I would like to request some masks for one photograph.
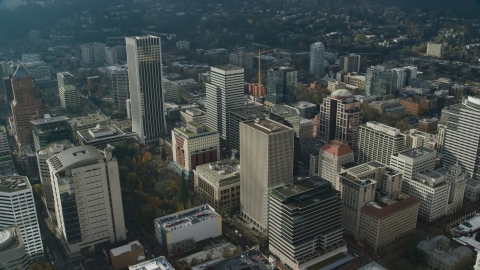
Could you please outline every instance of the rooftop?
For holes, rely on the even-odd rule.
[[[82,140],[86,141],[87,142],[98,140],[104,140],[110,138],[122,136],[126,135],[127,134],[115,125],[103,125],[97,124],[97,126],[96,127],[77,131],[77,134],[81,136]]]
[[[451,247],[451,243],[447,237],[443,235],[438,235],[429,240],[421,241],[417,246],[417,248],[424,251],[427,255],[432,256],[437,260],[443,262],[443,266],[450,266],[462,259],[469,256],[473,255],[473,252],[468,248],[464,246],[460,246],[455,248]]]
[[[111,119],[102,113],[96,113],[94,114],[90,114],[87,116],[72,118],[68,120],[69,124],[73,127],[76,125],[78,130],[79,129],[83,129],[85,127],[94,126],[98,123],[100,123],[105,122],[110,120]]]
[[[461,232],[473,232],[479,229],[480,229],[480,214],[476,214],[476,215],[465,221],[456,227],[454,229]]]
[[[154,223],[165,230],[170,231],[180,229],[184,227],[192,225],[209,219],[214,216],[218,217],[219,216],[211,206],[206,204],[200,206],[192,208],[179,212],[169,215],[158,218],[154,220]]]
[[[397,155],[398,157],[402,157],[402,156],[410,158],[416,158],[429,155],[435,152],[435,150],[432,150],[422,146],[423,147],[420,147],[409,149],[399,152],[393,155]]]
[[[57,116],[53,117],[45,117],[44,119],[40,119],[29,121],[35,126],[52,123],[56,122],[67,121],[71,118],[69,118],[64,116]]]
[[[213,163],[200,165],[195,168],[198,173],[203,173],[209,175],[211,179],[213,179],[219,182],[226,181],[224,180],[229,180],[240,177],[239,170],[239,163],[237,159],[223,159],[225,160],[218,161]]]
[[[241,67],[229,64],[225,64],[227,65],[223,65],[212,67],[213,68],[214,68],[226,71],[239,70],[243,70],[243,68]]]
[[[246,119],[264,118],[267,116],[262,105],[252,104],[250,104],[240,109],[230,111],[231,114],[234,114]]]
[[[294,103],[291,105],[302,108],[312,107],[316,107],[316,104],[308,102],[309,101],[299,101]]]
[[[419,203],[419,202],[420,201],[413,197],[409,196],[409,197],[402,199],[391,204],[383,207],[375,207],[374,205],[370,205],[364,206],[361,210],[364,212],[374,216],[377,218],[381,219],[390,215],[394,214],[399,211],[403,209]]]
[[[387,134],[391,136],[396,136],[400,135],[401,131],[399,129],[388,126],[374,121],[369,121],[368,123],[367,121],[366,127],[372,128],[373,129]]]
[[[374,261],[372,261],[372,262],[365,265],[357,269],[358,270],[388,270],[376,262]]]
[[[79,146],[67,149],[64,151],[59,153],[51,158],[47,160],[47,163],[52,165],[54,169],[54,174],[70,166],[78,163],[82,163],[92,161],[96,161],[104,158],[103,154],[93,146],[86,145],[84,146]]]
[[[297,109],[287,105],[278,105],[270,108],[270,112],[284,117],[292,117],[290,116],[299,117],[300,115],[300,114]]]
[[[129,270],[175,270],[166,259],[163,255],[154,259],[147,261],[131,266],[129,266]]]
[[[63,140],[65,141],[56,141],[51,143],[47,146],[37,152],[38,157],[39,156],[48,158],[63,151],[68,148],[75,147],[75,145],[69,141],[67,140]]]
[[[11,175],[9,176],[0,176],[0,192],[15,192],[23,190],[30,189],[31,187],[28,179],[27,176]]]
[[[140,242],[136,240],[137,241],[133,241],[127,244],[126,245],[111,249],[110,251],[113,256],[118,256],[125,253],[133,251],[138,249],[143,248],[143,247]]]
[[[322,151],[328,153],[337,157],[353,153],[353,151],[348,145],[341,141],[336,140],[332,140],[331,142],[324,145],[319,149]]]
[[[261,132],[269,135],[273,133],[292,131],[293,132],[294,131],[290,128],[275,121],[268,119],[260,119],[256,118],[258,119],[246,121],[241,123],[257,130]]]
[[[203,134],[209,133],[213,134],[218,133],[217,131],[205,125],[201,124],[191,121],[192,122],[188,122],[186,126],[180,127],[176,127],[175,130],[176,131],[190,138],[191,137],[196,137],[200,135],[205,135]]]
[[[0,227],[0,252],[3,252],[9,250],[15,249],[23,245],[23,240],[19,230],[18,227],[14,226],[9,226],[7,227]]]
[[[31,75],[26,69],[23,65],[19,65],[17,68],[17,69],[13,75],[12,74],[12,78],[25,79],[29,77],[31,77]]]
[[[331,93],[331,97],[337,97],[341,98],[352,97],[352,93],[349,91],[345,89],[339,89]]]

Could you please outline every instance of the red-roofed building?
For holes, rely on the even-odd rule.
[[[331,182],[333,187],[338,190],[337,175],[340,172],[341,166],[354,161],[354,153],[350,146],[341,141],[337,140],[333,140],[320,148],[318,160],[318,175],[324,179]]]

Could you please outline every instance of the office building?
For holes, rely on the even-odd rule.
[[[373,66],[368,68],[367,68],[365,88],[365,95],[370,96],[382,97],[385,95],[390,94],[394,94],[396,90],[397,77],[397,73],[395,73],[388,69],[383,66]]]
[[[71,85],[65,85],[59,89],[59,94],[62,108],[67,111],[70,112],[77,112],[81,111],[81,109],[80,96],[78,91],[75,86]]]
[[[195,122],[199,124],[206,124],[207,120],[207,116],[205,112],[197,108],[189,108],[184,111],[180,111],[180,119],[185,123],[191,122]]]
[[[109,71],[112,84],[112,90],[113,92],[115,109],[121,112],[125,112],[127,110],[126,105],[126,100],[130,98],[128,70],[126,66],[111,66]]]
[[[27,254],[25,245],[22,238],[21,232],[17,226],[8,226],[4,227],[0,227],[0,269],[5,270],[25,270],[29,269],[29,262]]]
[[[418,172],[429,170],[433,171],[435,169],[436,155],[436,151],[423,147],[416,147],[418,148],[407,149],[397,153],[395,153],[390,157],[390,161],[389,166],[403,173],[403,182],[402,189],[405,193],[410,194],[408,182],[412,180],[414,175]]]
[[[361,208],[360,228],[359,235],[359,241],[376,254],[379,249],[396,243],[400,240],[415,232],[417,220],[417,216],[419,211],[419,200],[402,193],[394,198],[388,197],[382,198],[380,203],[372,202]]]
[[[185,127],[177,127],[172,130],[172,152],[174,164],[183,174],[190,175],[192,170],[193,170],[199,165],[215,162],[220,159],[220,140],[218,132],[207,126],[193,122],[188,122]]]
[[[180,103],[181,101],[179,93],[179,90],[180,86],[176,83],[166,79],[163,79],[164,98],[165,102],[173,102]]]
[[[393,82],[394,87],[393,91],[394,90],[400,89],[406,86],[411,79],[416,79],[417,73],[417,67],[413,66],[405,66],[407,67],[397,68],[390,69],[393,74],[393,77],[397,80]]]
[[[203,205],[158,218],[154,220],[155,234],[157,242],[166,250],[169,255],[183,253],[195,249],[195,243],[206,239],[216,237],[222,235],[222,217],[208,204]]]
[[[48,65],[43,61],[33,61],[31,62],[26,62],[22,63],[22,64],[29,73],[34,77],[36,82],[43,82],[48,81],[51,79],[52,67]]]
[[[145,254],[144,249],[140,242],[137,240],[128,243],[128,244],[115,248],[110,249],[109,256],[110,254],[110,259],[113,269],[117,270],[124,269],[130,266],[130,265],[134,265],[145,260]]]
[[[318,133],[317,126],[316,122],[312,120],[303,118],[300,118],[299,129],[299,143],[302,144],[306,143],[315,139],[316,138]]]
[[[352,85],[353,86],[358,87],[358,90],[363,93],[365,91],[366,83],[366,76],[358,75],[350,75],[348,74],[344,76],[344,78],[343,82],[348,85]]]
[[[357,150],[359,127],[363,120],[363,112],[360,108],[360,102],[354,101],[353,97],[351,92],[344,89],[333,91],[330,97],[324,98],[323,103],[320,107],[320,123],[319,138],[326,142],[333,140],[339,140],[345,142],[355,153]]]
[[[9,146],[7,130],[6,130],[5,126],[0,126],[0,169],[9,169],[14,167],[13,161],[10,150]]]
[[[29,262],[32,263],[38,262],[44,259],[44,253],[41,234],[37,217],[37,213],[34,201],[32,188],[28,179],[26,176],[0,176],[0,209],[2,209],[0,217],[0,227],[12,226],[13,225],[17,226],[20,232],[28,257]]]
[[[14,133],[18,145],[27,144],[34,144],[32,130],[30,121],[43,118],[43,106],[41,101],[36,98],[36,94],[35,79],[24,67],[20,65],[12,76],[11,82],[13,93],[13,97],[14,99],[11,104],[12,114],[15,128]]]
[[[270,69],[267,72],[267,82],[266,101],[270,102],[274,104],[291,103],[296,102],[296,91],[297,75],[297,71],[286,67]]]
[[[76,137],[82,145],[89,145],[94,146],[98,149],[101,150],[105,149],[108,145],[120,145],[132,143],[136,140],[136,134],[133,132],[125,132],[115,125],[97,125],[96,127],[87,129],[79,130],[76,133]]]
[[[71,148],[76,146],[70,141],[66,140],[59,141],[53,142],[48,145],[38,149],[36,153],[38,168],[39,175],[42,186],[42,199],[45,205],[49,211],[55,211],[54,193],[52,185],[49,167],[47,163],[47,160],[57,154],[67,149]],[[55,219],[55,217],[52,218]]]
[[[126,236],[118,166],[118,162],[112,155],[112,147],[106,148],[103,153],[92,146],[79,146],[66,149],[47,160],[54,194],[54,201],[58,232],[61,237],[61,243],[67,252],[68,257],[75,258],[99,249],[102,243],[113,243],[125,240]]]
[[[117,50],[113,47],[105,47],[104,58],[105,56],[105,63],[109,65],[116,65],[118,62],[117,54]]]
[[[230,150],[236,150],[237,157],[240,153],[240,122],[251,120],[258,118],[262,119],[268,117],[262,105],[258,103],[249,103],[242,108],[235,110],[230,111],[229,116],[229,131],[228,135],[229,147]]]
[[[299,101],[292,104],[291,105],[296,108],[299,112],[300,116],[307,119],[314,119],[317,114],[317,106],[316,104],[305,101]]]
[[[480,181],[475,179],[470,178],[466,178],[466,182],[465,193],[464,195],[465,199],[471,202],[475,202],[479,200],[480,198]]]
[[[438,119],[434,117],[435,118],[424,118],[419,120],[417,129],[422,132],[428,133],[432,133],[437,131],[438,127]]]
[[[405,98],[401,97],[397,99],[404,108],[405,106],[405,111],[410,114],[417,116],[418,116],[424,113],[437,108],[438,106],[438,97],[436,96],[427,96],[413,95],[413,96]]]
[[[68,122],[69,118],[63,116],[59,116],[51,117],[48,114],[45,118],[31,121],[35,148],[35,151],[38,151],[51,143],[55,141],[68,140],[73,141],[73,137]]]
[[[229,112],[234,110],[241,109],[244,105],[244,69],[233,65],[222,65],[224,66],[211,67],[211,83],[206,83],[206,97],[207,119],[207,125],[212,128],[218,131],[222,140],[227,140],[229,125]]]
[[[462,269],[470,269],[474,263],[473,257],[474,253],[468,248],[464,246],[454,245],[445,235],[439,235],[430,239],[424,240],[417,245],[417,249],[423,251],[426,255],[425,267],[428,269],[447,269],[451,270]]]
[[[82,57],[82,62],[88,65],[103,65],[105,61],[105,50],[106,46],[102,43],[94,42],[95,43],[90,43],[81,45]]]
[[[427,43],[427,48],[426,55],[429,56],[433,56],[439,58],[443,58],[444,51],[445,47],[443,44],[438,44],[430,42]]]
[[[339,69],[344,71],[348,73],[355,72],[359,73],[360,69],[360,55],[353,54],[349,54],[351,55],[340,56],[339,61]]]
[[[322,178],[330,182],[335,189],[339,190],[339,185],[337,181],[337,177],[340,172],[343,165],[354,162],[354,155],[353,151],[349,146],[342,142],[337,140],[332,140],[321,147],[317,158],[314,159],[313,164],[310,164],[310,167],[317,167],[316,173]],[[317,162],[317,165],[314,163]]]
[[[67,121],[72,131],[75,133],[79,130],[82,130],[96,127],[98,125],[106,125],[110,123],[110,117],[108,117],[104,114],[100,112],[99,112],[92,114],[88,114],[87,116],[83,116],[74,118],[69,118],[71,119]]]
[[[462,167],[463,173],[479,181],[480,177],[480,152],[478,147],[479,141],[478,134],[480,134],[480,109],[480,98],[469,97],[463,99],[461,104],[456,104],[443,109],[442,114],[442,123],[447,127],[443,147],[443,164],[447,168],[457,163]]]
[[[67,72],[61,72],[57,73],[57,81],[58,87],[59,89],[67,85],[75,85],[74,77],[71,73]]]
[[[310,73],[316,77],[319,78],[323,77],[324,73],[324,64],[325,48],[322,42],[315,42],[317,43],[313,43],[310,47]]]
[[[360,126],[359,135],[359,139],[357,157],[357,162],[361,164],[367,162],[374,160],[388,165],[392,154],[399,152],[405,149],[404,142],[404,137],[399,129],[384,125],[377,122],[371,121],[366,124]]]
[[[126,37],[127,51],[128,74],[131,104],[132,124],[132,131],[137,133],[141,144],[157,143],[161,137],[167,136],[166,120],[164,114],[164,106],[162,78],[161,42],[159,37],[149,35],[149,36]]]
[[[135,265],[129,266],[128,270],[147,270],[145,269],[152,270],[175,270],[166,259],[164,256],[161,256]]]
[[[316,177],[297,182],[293,185],[289,185],[273,189],[270,196],[269,217],[269,251],[278,258],[280,262],[287,265],[291,269],[304,269],[319,262],[346,251],[346,246],[342,237],[343,233],[341,221],[342,204],[339,193],[326,181]]]
[[[198,165],[194,171],[194,191],[201,200],[211,205],[220,212],[229,212],[240,207],[240,184],[239,161],[233,157],[231,158],[208,164]]]
[[[416,129],[409,129],[411,130],[406,130],[402,132],[403,137],[404,135],[405,145],[405,149],[413,148],[417,148],[422,146],[430,149],[435,150],[437,146],[437,137],[433,135],[428,133],[422,132]]]
[[[240,149],[241,155],[240,178],[240,203],[241,215],[258,229],[264,232],[268,227],[268,211],[269,193],[273,189],[292,183],[293,179],[293,169],[294,131],[290,128],[269,119],[258,119],[254,120],[250,120],[240,123]]]

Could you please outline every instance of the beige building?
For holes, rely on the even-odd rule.
[[[361,164],[367,162],[374,160],[388,165],[392,154],[399,152],[405,149],[404,142],[405,139],[400,130],[374,121],[370,121],[365,124],[360,126],[357,156],[357,162]]]
[[[317,174],[322,178],[330,182],[335,189],[339,191],[338,174],[340,173],[342,165],[350,163],[354,161],[354,157],[353,150],[349,146],[342,142],[337,140],[334,140],[324,145],[320,149],[318,159],[314,159],[313,162],[318,161],[318,167],[313,164],[310,165],[310,168],[317,168],[317,170],[311,174]]]
[[[438,58],[442,58],[444,53],[444,48],[446,47],[442,44],[438,44],[430,42],[427,43],[427,48],[426,55],[431,56],[437,57]]]
[[[267,230],[268,226],[269,195],[271,190],[292,183],[293,179],[293,169],[294,133],[293,129],[269,119],[257,119],[243,122],[240,123],[240,151],[241,155],[240,176],[240,207],[242,216],[260,230],[263,231]]]
[[[402,132],[405,139],[405,149],[423,147],[434,150],[437,148],[438,141],[436,136],[428,133],[422,132],[416,129],[412,129]]]
[[[205,202],[211,205],[220,212],[229,210],[239,208],[240,204],[240,183],[239,162],[235,159],[225,159],[225,160],[203,165],[197,166],[194,172],[194,189],[196,194]]]
[[[180,118],[183,122],[187,123],[192,121],[200,124],[206,124],[207,117],[205,112],[197,108],[190,108],[184,111],[180,111]]]
[[[360,91],[365,91],[366,79],[366,77],[365,76],[357,75],[345,75],[344,79],[344,83],[358,87]]]
[[[299,134],[298,134],[300,141],[300,143],[303,143],[311,141],[315,139],[317,135],[317,126],[315,122],[309,119],[301,118],[300,119],[299,130]]]
[[[77,89],[72,85],[65,85],[59,88],[59,94],[62,108],[68,111],[77,112],[81,110],[80,97],[80,96]]]
[[[118,247],[110,250],[110,258],[113,269],[117,270],[126,268],[130,266],[130,265],[134,265],[139,263],[145,260],[144,248],[139,241],[134,241],[122,246]]]
[[[54,193],[54,200],[57,223],[57,229],[69,257],[73,258],[88,254],[96,250],[99,244],[106,242],[113,243],[125,240],[126,236],[118,166],[118,162],[112,155],[112,147],[107,147],[103,154],[93,146],[80,146],[70,148],[59,153],[47,160]]]
[[[426,262],[425,269],[457,270],[471,269],[474,264],[473,253],[470,249],[464,246],[453,245],[447,237],[443,235],[439,235],[421,242],[416,247],[426,253]]]
[[[361,210],[359,241],[377,254],[378,249],[395,243],[402,238],[415,231],[419,206],[418,200],[405,194],[401,194],[395,199],[387,198],[382,202],[377,203],[373,202],[363,207]]]
[[[163,83],[164,99],[165,102],[177,102],[177,103],[181,101],[179,93],[179,89],[180,87],[178,84],[167,79],[162,79]]]

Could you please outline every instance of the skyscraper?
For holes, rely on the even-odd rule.
[[[261,231],[267,230],[268,226],[268,211],[269,193],[273,189],[292,183],[293,179],[293,164],[294,138],[294,131],[290,128],[269,119],[258,119],[256,120],[251,120],[240,123],[240,150],[241,154],[240,175],[240,209],[243,217]]]
[[[367,96],[373,96],[382,97],[387,94],[394,94],[396,89],[397,81],[397,74],[388,69],[383,66],[374,66],[367,68],[366,79],[365,92]]]
[[[360,108],[360,102],[354,100],[351,92],[344,89],[340,89],[333,92],[330,97],[325,98],[322,105],[320,107],[320,123],[319,138],[326,142],[333,140],[339,140],[344,142],[349,145],[356,154],[357,151],[358,136],[359,130],[359,126],[362,122],[363,112]]]
[[[25,176],[2,176],[0,179],[0,207],[1,211],[0,218],[0,227],[15,225],[19,228],[25,245],[29,260],[32,263],[40,261],[44,259],[43,245],[41,239],[41,235],[37,217],[37,213],[34,201],[32,188],[27,177]]]
[[[374,160],[385,164],[389,164],[390,158],[393,154],[401,151],[405,149],[405,138],[399,129],[388,126],[372,121],[360,126],[357,158],[357,162],[361,164]]]
[[[130,98],[129,84],[129,80],[128,71],[125,66],[118,67],[114,65],[110,72],[110,76],[112,84],[112,88],[114,96],[114,104],[116,109],[123,112],[126,112],[126,100]]]
[[[322,42],[315,42],[317,43],[313,43],[310,47],[310,73],[316,77],[321,78],[324,74],[324,60],[325,48]]]
[[[0,169],[13,168],[14,166],[12,156],[10,151],[8,139],[8,135],[5,127],[4,126],[0,126]]]
[[[448,168],[458,162],[465,173],[475,179],[480,179],[480,124],[480,98],[470,96],[462,100],[462,104],[456,104],[443,109],[442,114],[441,121],[447,128],[442,130],[443,146],[443,165]]]
[[[167,131],[164,112],[164,105],[162,79],[161,42],[159,37],[149,35],[147,36],[126,37],[127,51],[128,74],[131,104],[132,126],[132,131],[137,133],[142,144],[156,143],[162,137],[167,135]]]
[[[224,66],[211,67],[211,83],[206,83],[206,97],[207,119],[207,125],[212,128],[218,131],[221,139],[226,140],[228,135],[229,115],[230,111],[239,109],[244,106],[244,69],[233,65],[222,65]]]
[[[359,72],[360,70],[360,55],[352,54],[348,55],[342,56],[339,57],[340,63],[339,62],[340,66],[339,65],[340,70],[343,70],[348,73],[353,72]]]
[[[68,256],[72,258],[91,252],[98,248],[98,244],[106,242],[112,243],[125,240],[126,236],[117,159],[112,157],[112,148],[107,147],[103,154],[93,146],[80,146],[70,148],[59,153],[47,160],[54,194],[55,211],[58,229],[63,240],[68,247]]]
[[[15,128],[15,136],[18,144],[33,144],[33,135],[31,129],[31,125],[30,121],[43,118],[44,114],[42,102],[35,97],[36,92],[35,81],[34,77],[30,75],[24,67],[20,65],[12,77],[11,81],[14,99],[11,106]]]
[[[270,102],[274,104],[288,103],[292,103],[296,101],[296,88],[295,90],[297,79],[297,72],[298,71],[283,67],[283,68],[268,69],[267,74],[267,86],[266,101]]]

